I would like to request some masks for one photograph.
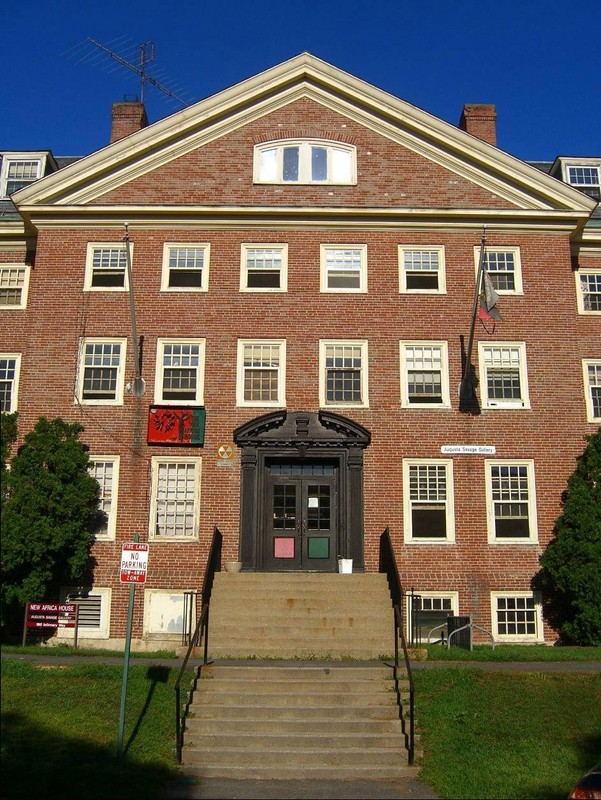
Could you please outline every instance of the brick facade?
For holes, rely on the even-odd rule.
[[[363,463],[363,552],[366,571],[378,571],[379,534],[389,526],[403,585],[422,593],[459,593],[456,612],[491,630],[491,593],[530,593],[541,553],[549,541],[567,479],[584,444],[583,437],[598,426],[587,421],[581,359],[601,357],[600,316],[578,314],[573,266],[575,236],[591,211],[573,195],[571,215],[548,203],[548,215],[539,202],[552,180],[541,175],[542,186],[526,171],[531,193],[522,206],[475,176],[469,135],[464,140],[466,170],[455,169],[391,138],[359,112],[346,115],[319,104],[314,97],[301,97],[257,117],[237,119],[230,130],[175,158],[162,158],[160,146],[142,168],[116,176],[111,187],[49,211],[23,199],[20,209],[38,231],[26,311],[0,313],[3,350],[22,353],[18,411],[22,436],[41,414],[81,422],[91,455],[120,456],[116,539],[94,544],[95,586],[111,589],[109,642],[124,637],[128,588],[119,584],[120,545],[138,532],[142,541],[149,541],[152,456],[202,457],[198,535],[186,542],[151,541],[147,588],[177,592],[200,588],[214,524],[224,535],[224,560],[238,559],[240,540],[241,453],[232,443],[235,428],[274,409],[237,406],[237,344],[240,339],[286,340],[285,408],[289,412],[319,412],[319,340],[368,341],[369,407],[330,409],[367,429],[372,436]],[[500,296],[501,322],[476,325],[472,362],[478,371],[478,343],[525,342],[529,408],[485,409],[478,416],[459,412],[462,351],[469,333],[476,271],[474,248],[479,246],[484,221],[488,248],[519,249],[523,292]],[[148,390],[139,400],[126,391],[122,406],[88,405],[75,402],[81,337],[121,337],[127,340],[126,383],[135,375],[128,292],[83,290],[88,242],[122,243],[125,221],[129,221],[138,334],[143,338],[142,372]],[[163,447],[147,445],[148,408],[153,402],[158,339],[205,339],[204,398],[207,418],[204,447]],[[280,139],[337,141],[356,146],[357,185],[292,185],[253,183],[253,146]],[[454,498],[455,542],[405,542],[403,459],[451,460]],[[488,542],[485,460],[533,462],[538,538],[530,543]],[[402,408],[399,342],[447,342],[450,408]],[[209,282],[207,292],[161,292],[163,243],[210,244]],[[367,246],[367,292],[333,293],[320,291],[320,246],[324,244]],[[240,292],[242,244],[287,244],[287,292]],[[431,294],[399,292],[399,249],[401,245],[444,247],[446,292]],[[494,447],[493,455],[441,454],[442,446],[475,445]],[[134,635],[140,648],[149,639],[142,600],[137,606]],[[145,160],[153,128],[132,135],[132,151]],[[217,450],[224,443],[235,447],[235,466],[222,468]],[[105,175],[101,163],[94,172],[82,161],[87,188]],[[0,250],[1,262],[23,261],[25,253]],[[544,626],[535,639],[553,641],[555,633]],[[201,136],[203,122],[201,102],[197,128],[187,135]],[[599,266],[599,250],[593,249],[587,263]],[[391,121],[390,110],[385,122],[403,129],[402,117]],[[515,176],[507,176],[508,193],[513,192]]]

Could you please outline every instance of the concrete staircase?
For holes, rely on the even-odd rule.
[[[253,573],[233,573],[221,572],[216,574],[211,602],[209,634],[209,653],[211,658],[344,659],[372,660],[391,656],[394,651],[394,620],[386,578],[381,574]]]
[[[416,775],[417,767],[408,765],[406,734],[398,702],[407,698],[406,684],[400,677],[395,685],[392,667],[379,659],[390,658],[394,650],[394,627],[390,596],[385,576],[376,574],[221,573],[215,575],[210,611],[208,648],[211,664],[200,668],[200,677],[193,682],[182,755],[182,768],[187,776],[197,778],[223,778],[309,780],[392,779]]]
[[[183,770],[188,777],[303,780],[354,780],[373,779],[392,780],[403,777],[416,777],[418,768],[408,765],[403,726],[400,720],[391,668],[383,664],[358,666],[343,662],[282,664],[214,664],[202,668],[187,720],[182,758]]]

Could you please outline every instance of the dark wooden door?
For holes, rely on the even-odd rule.
[[[264,569],[278,571],[334,571],[337,564],[338,507],[337,468],[333,462],[273,461],[268,464],[266,507],[264,530]]]

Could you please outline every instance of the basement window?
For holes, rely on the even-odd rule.
[[[540,600],[536,594],[531,592],[510,593],[498,592],[491,592],[491,610],[493,634],[496,640],[517,642],[526,641],[542,641],[542,617]]]
[[[60,602],[75,602],[79,603],[78,618],[78,639],[105,639],[109,637],[110,610],[112,592],[110,588],[90,587],[84,588],[71,586],[60,588]],[[65,629],[60,636],[74,638],[74,629]]]

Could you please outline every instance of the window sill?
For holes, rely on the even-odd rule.
[[[197,535],[187,537],[155,537],[149,536],[148,541],[149,543],[158,544],[186,544],[188,543],[193,544],[197,544],[199,541],[199,536]]]
[[[85,286],[83,291],[88,292],[103,293],[107,292],[112,293],[120,293],[129,292],[128,288],[123,286],[108,287],[103,287]]]
[[[413,538],[409,539],[405,539],[403,544],[412,545],[423,545],[436,546],[440,545],[445,546],[455,545],[457,541],[449,539],[418,539]]]
[[[498,546],[509,545],[513,547],[517,545],[530,546],[538,546],[539,544],[538,539],[528,538],[529,539],[523,538],[520,539],[516,538],[509,538],[504,539],[498,539],[496,538],[488,540],[488,544]]]

